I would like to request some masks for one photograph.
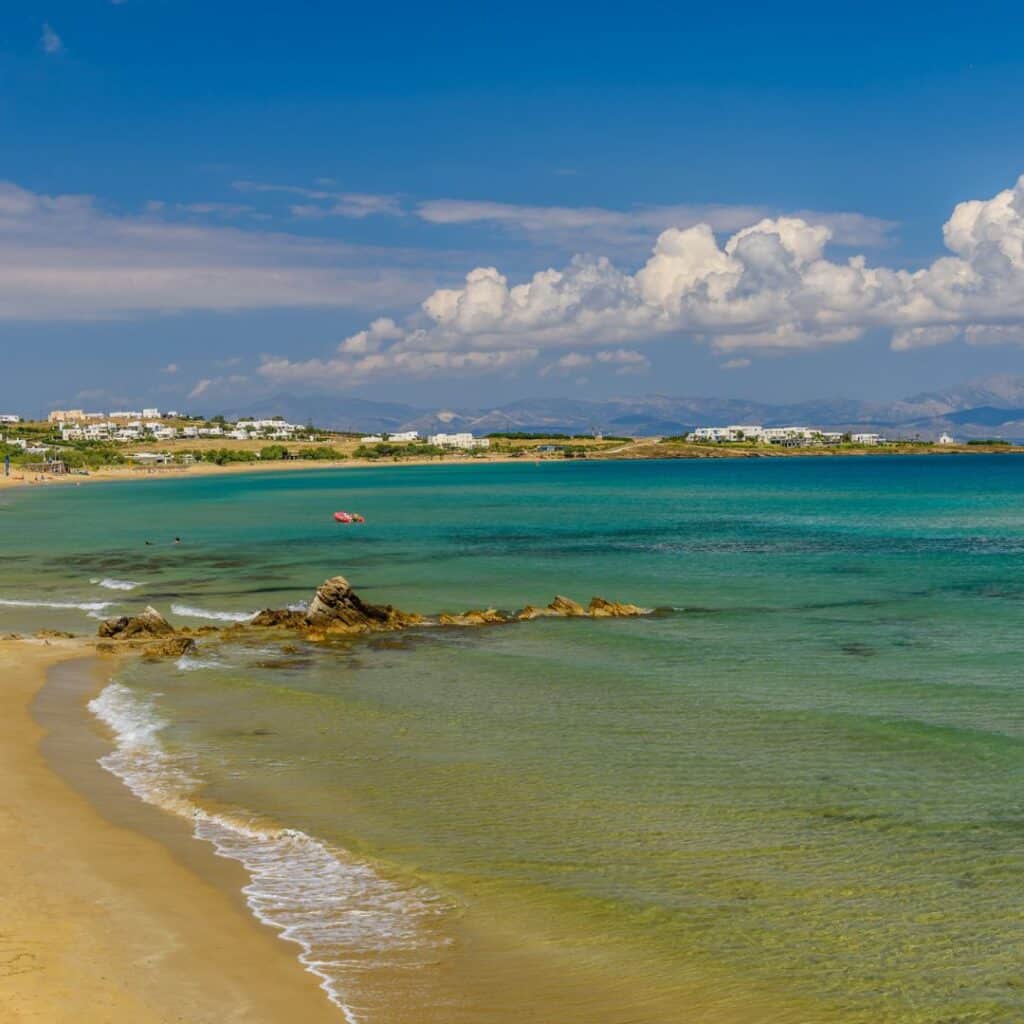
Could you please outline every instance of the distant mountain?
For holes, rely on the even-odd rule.
[[[481,435],[496,431],[587,433],[597,430],[612,434],[651,436],[685,433],[697,426],[756,422],[770,427],[791,424],[831,429],[876,431],[898,436],[932,438],[946,431],[964,439],[999,436],[1012,440],[1024,440],[1024,377],[998,376],[941,392],[925,393],[895,402],[820,399],[796,403],[775,404],[739,399],[647,395],[592,401],[568,398],[519,399],[493,408],[462,408],[431,410],[403,404],[344,397],[300,397],[281,394],[225,414],[281,415],[300,424],[310,421],[329,429],[370,432],[416,430],[422,433],[469,431]]]

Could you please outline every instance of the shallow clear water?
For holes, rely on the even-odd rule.
[[[146,797],[197,818],[196,832],[250,867],[252,909],[292,937],[350,1019],[446,1021],[688,1021],[1011,1022],[1024,1018],[1024,692],[1020,646],[1024,592],[1024,461],[975,456],[403,468],[164,481],[7,496],[0,514],[0,602],[83,604],[83,610],[0,603],[0,631],[46,624],[91,629],[89,617],[153,604],[185,623],[304,600],[323,577],[342,572],[370,599],[426,612],[600,595],[662,609],[647,619],[589,622],[550,620],[476,631],[434,630],[328,647],[209,643],[177,665],[134,665],[95,707],[121,738],[109,765]],[[365,513],[364,528],[334,526],[336,507]]]

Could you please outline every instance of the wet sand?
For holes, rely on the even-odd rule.
[[[0,771],[4,780],[4,799],[0,805],[0,1022],[52,1024],[151,1024],[167,1022],[336,1022],[343,1019],[295,958],[296,949],[251,919],[238,892],[245,879],[242,871],[191,839],[186,825],[141,804],[94,763],[103,739],[84,726],[82,702],[102,681],[93,662],[73,661],[92,652],[87,642],[69,640],[32,641],[0,639]]]

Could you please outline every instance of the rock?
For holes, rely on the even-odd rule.
[[[471,610],[458,614],[442,614],[438,619],[439,625],[452,626],[477,626],[506,623],[510,620],[494,608],[479,610]]]
[[[48,629],[44,629],[39,631],[35,634],[37,638],[46,639],[44,638],[57,639],[69,639],[74,638],[75,634],[63,631]]]
[[[528,605],[516,613],[515,618],[518,621],[529,621],[546,614],[543,610],[537,608],[531,605]]]
[[[142,639],[175,635],[175,630],[161,614],[152,607],[148,607],[138,616],[124,616],[103,621],[99,626],[98,635],[102,638],[129,639]]]
[[[569,598],[557,594],[553,601],[549,604],[545,610],[549,614],[567,617],[578,617],[585,616],[587,613],[583,606]]]
[[[596,596],[591,599],[587,612],[593,618],[614,617],[632,617],[644,614],[644,609],[632,604],[612,602],[600,597]]]
[[[304,624],[315,629],[338,633],[364,632],[374,630],[398,629],[424,622],[423,616],[403,612],[388,605],[382,606],[372,605],[362,601],[344,577],[336,576],[324,582],[318,589],[304,617]]]
[[[281,610],[265,609],[257,614],[250,622],[251,626],[266,627],[301,628],[306,624],[305,615],[301,612],[285,609]]]
[[[173,636],[163,639],[154,641],[145,645],[142,651],[143,658],[179,657],[194,650],[196,646],[196,642],[193,638],[185,636]]]

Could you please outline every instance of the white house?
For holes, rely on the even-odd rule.
[[[360,438],[360,443],[365,445],[368,444],[376,444],[383,443],[384,439],[383,436],[377,435],[368,435]]]
[[[393,442],[398,442],[405,443],[414,442],[420,440],[419,432],[414,430],[388,434],[388,439]]]
[[[161,418],[161,411],[157,408],[142,409],[142,417],[145,419],[155,419],[157,420]]]
[[[11,424],[15,424],[19,423],[23,420],[20,416],[12,414],[0,414],[0,422]]]
[[[744,441],[762,441],[765,433],[764,427],[757,425],[730,425],[725,427],[703,427],[695,429],[689,436],[690,440],[716,443]]]
[[[940,445],[955,445],[957,442],[952,436],[947,433],[941,434],[936,443]]]
[[[856,444],[867,445],[878,445],[882,443],[884,439],[878,433],[853,433],[851,436],[851,441]]]
[[[491,441],[487,438],[475,438],[472,433],[464,432],[451,434],[441,433],[428,436],[428,443],[434,446],[455,448],[466,450],[489,447]]]

